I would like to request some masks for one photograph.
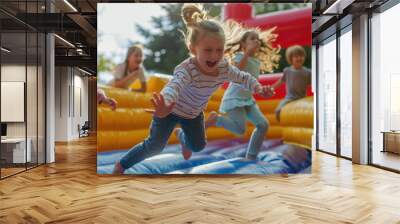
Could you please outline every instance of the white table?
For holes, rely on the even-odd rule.
[[[27,138],[27,147],[25,152],[25,138],[7,138],[5,139],[1,139],[1,148],[4,152],[11,149],[12,151],[12,163],[20,163],[31,162],[31,143],[32,143],[30,138]]]

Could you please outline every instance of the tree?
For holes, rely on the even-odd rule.
[[[99,54],[98,57],[98,62],[97,71],[100,72],[108,72],[112,70],[115,66],[115,65],[111,60],[111,59],[106,57],[104,54]]]
[[[140,25],[136,25],[136,29],[143,37],[147,38],[147,42],[144,43],[145,51],[145,56],[144,65],[146,69],[168,74],[172,74],[175,67],[190,55],[184,41],[184,38],[181,31],[186,31],[181,17],[181,10],[183,3],[178,4],[166,4],[161,6],[166,13],[166,15],[162,17],[158,17],[154,16],[151,18],[152,28],[148,29]],[[204,4],[204,7],[209,11],[211,16],[215,16],[220,14],[220,5],[216,4]]]
[[[115,65],[112,61],[111,58],[109,58],[105,55],[101,53],[99,53],[98,56],[97,71],[98,73],[103,72],[108,72],[112,70],[112,67],[113,69]],[[103,38],[103,33],[99,32],[97,36],[100,43],[102,36]]]

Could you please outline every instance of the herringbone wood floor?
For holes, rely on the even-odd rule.
[[[313,154],[313,173],[309,175],[294,175],[287,178],[279,176],[100,176],[96,175],[96,147],[94,138],[86,138],[80,141],[57,145],[56,163],[40,167],[7,179],[0,181],[0,223],[153,223],[325,223],[400,223],[400,175],[375,168],[366,166],[352,165],[350,161],[336,158],[332,156],[317,152]]]

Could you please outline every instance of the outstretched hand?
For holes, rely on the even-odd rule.
[[[117,101],[114,99],[106,96],[103,90],[99,89],[97,91],[97,103],[99,104],[104,103],[108,105],[113,109],[111,110],[115,110],[117,106]]]
[[[117,106],[117,103],[115,99],[111,98],[108,97],[105,101],[111,108],[113,110],[115,110]]]
[[[275,95],[275,91],[273,87],[269,85],[265,86],[263,86],[260,88],[258,93],[263,96],[263,97],[268,98],[274,95]]]
[[[153,93],[153,97],[151,100],[155,109],[153,110],[147,109],[144,111],[151,113],[153,113],[155,117],[162,118],[166,117],[167,116],[171,113],[175,103],[171,103],[170,105],[166,105],[165,102],[163,95],[158,93]]]

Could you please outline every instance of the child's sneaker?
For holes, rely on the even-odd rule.
[[[174,131],[175,136],[176,136],[179,141],[181,145],[183,158],[186,160],[189,160],[192,155],[192,151],[188,149],[187,148],[180,139],[179,137],[180,133],[182,130],[180,128],[176,128]]]
[[[249,161],[253,161],[257,160],[257,155],[253,155],[247,154],[245,158],[246,159]]]
[[[205,128],[211,127],[216,125],[217,120],[218,116],[218,113],[214,111],[213,111],[211,112],[210,112],[208,117],[205,122]]]
[[[280,173],[281,177],[288,178],[289,176],[289,174],[287,173],[281,173],[281,175]]]

